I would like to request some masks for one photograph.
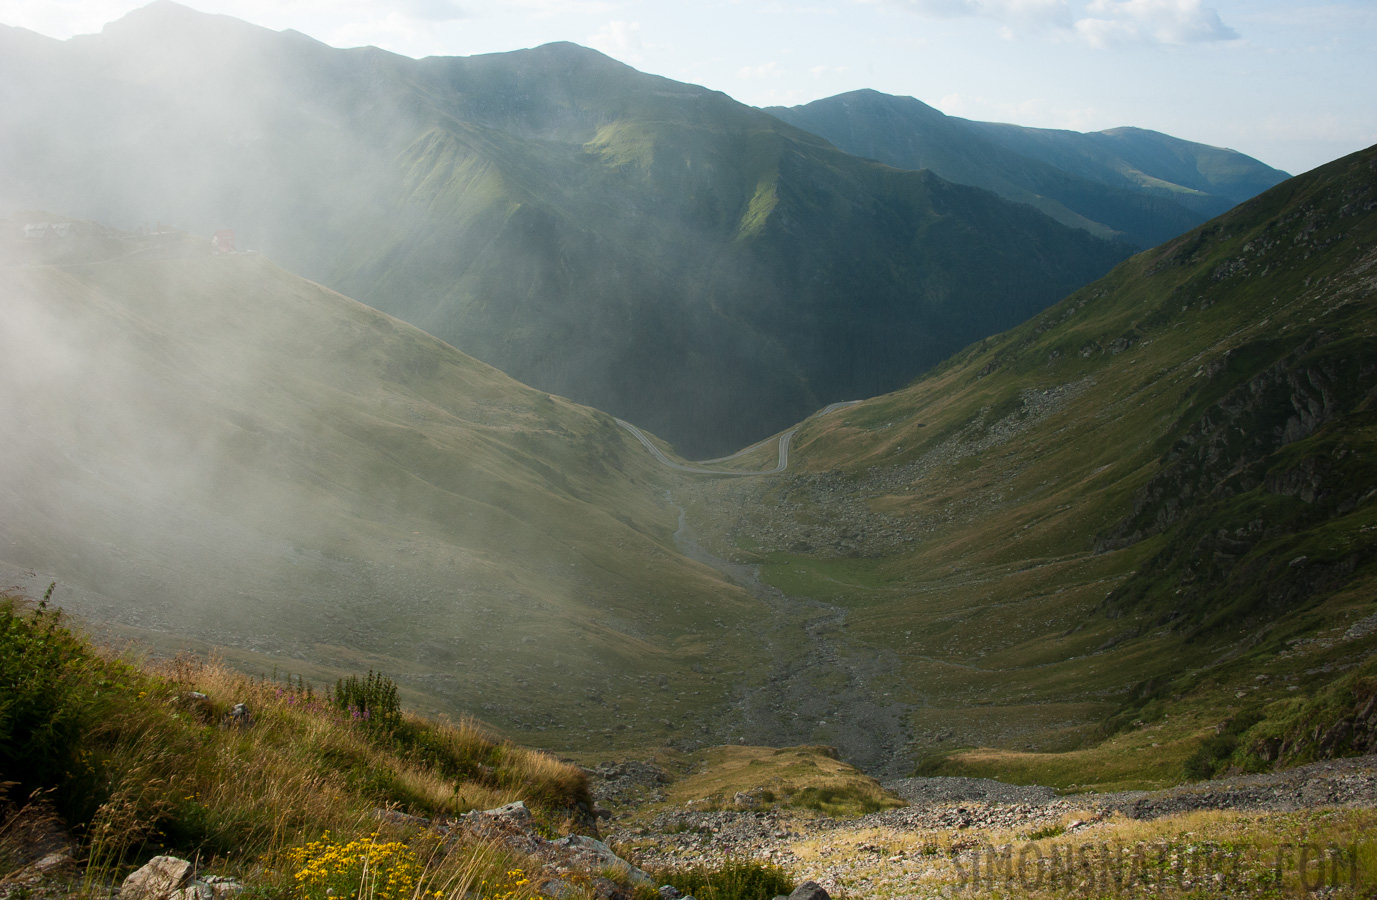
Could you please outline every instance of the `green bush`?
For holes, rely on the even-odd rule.
[[[882,795],[851,785],[840,786],[806,787],[791,796],[787,805],[797,808],[811,809],[830,816],[843,817],[866,815],[888,808],[897,804],[886,802]]]
[[[86,764],[79,747],[97,694],[87,682],[93,666],[85,647],[62,623],[61,611],[46,609],[52,586],[35,609],[25,610],[20,599],[8,596],[0,598],[0,781],[14,781],[25,796],[35,790],[59,787],[63,781],[84,771]]]
[[[337,681],[334,693],[331,699],[335,706],[371,729],[387,732],[395,731],[402,721],[401,710],[396,684],[388,677],[370,670],[366,678],[362,679],[352,676]]]
[[[655,873],[656,884],[668,884],[698,900],[771,900],[776,896],[790,894],[796,886],[789,875],[780,867],[749,862],[726,863],[717,869],[696,868],[680,870],[665,870]]]
[[[1232,757],[1239,744],[1239,736],[1264,719],[1264,713],[1256,707],[1241,712],[1224,723],[1218,733],[1207,738],[1192,756],[1184,762],[1184,773],[1187,779],[1196,781],[1209,779],[1215,775],[1222,763]]]

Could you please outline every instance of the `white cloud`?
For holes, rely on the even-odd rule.
[[[644,46],[640,37],[640,23],[615,20],[604,24],[597,33],[586,38],[586,42],[589,46],[624,62],[635,64],[644,60]]]
[[[1075,22],[1075,32],[1092,46],[1101,47],[1124,43],[1150,43],[1179,44],[1234,40],[1239,37],[1238,33],[1222,21],[1215,9],[1203,7],[1200,0],[1092,0],[1085,11],[1089,14]]]
[[[1071,27],[1071,16],[1067,0],[856,0],[856,2],[871,4],[879,2],[921,15],[940,18],[977,17],[989,18],[1013,26]]]
[[[564,15],[606,15],[616,10],[619,4],[602,0],[502,0],[499,6],[505,5],[522,10],[538,18],[547,18]]]
[[[780,69],[777,62],[771,61],[766,63],[754,66],[748,66],[740,68],[737,73],[739,77],[750,79],[761,79],[777,77],[780,73]]]
[[[1201,0],[1079,0],[1074,9],[1071,0],[853,0],[868,5],[883,4],[927,17],[946,18],[968,17],[989,19],[999,23],[998,35],[1006,39],[1013,39],[1025,32],[1049,29],[1077,37],[1096,48],[1125,43],[1179,44],[1235,40],[1240,35],[1223,21],[1215,9],[1203,6]]]

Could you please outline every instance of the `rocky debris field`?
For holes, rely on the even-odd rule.
[[[1377,807],[1377,754],[1360,757],[1323,761],[1279,772],[1233,777],[1177,787],[1157,792],[1130,792],[1084,796],[1105,812],[1118,811],[1130,818],[1145,819],[1203,810],[1252,810],[1291,811],[1326,806],[1351,807]]]
[[[1038,785],[1025,786],[1009,784],[991,779],[962,777],[896,778],[882,782],[882,786],[891,793],[915,805],[923,805],[947,802],[978,801],[1013,804],[1036,804],[1050,802],[1058,796],[1056,789]]]
[[[603,810],[617,809],[665,800],[664,786],[671,781],[671,776],[664,768],[648,762],[631,760],[629,761],[600,763],[587,770],[592,795],[598,807]]]
[[[885,782],[884,786],[911,805],[843,821],[803,810],[782,809],[697,811],[683,808],[666,809],[642,819],[616,825],[606,836],[609,847],[642,869],[714,867],[737,859],[781,866],[797,880],[811,879],[836,897],[937,897],[989,847],[1066,836],[1105,842],[1136,834],[1135,823],[1209,810],[1257,813],[1328,809],[1377,809],[1377,754],[1361,757],[1321,762],[1278,773],[1234,777],[1151,792],[1061,795],[1049,787],[1011,785],[982,778],[906,778]]]

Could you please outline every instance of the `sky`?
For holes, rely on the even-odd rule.
[[[951,115],[1039,127],[1090,131],[1132,125],[1243,152],[1294,175],[1377,142],[1377,0],[1297,0],[848,0],[249,0],[181,0],[188,7],[237,17],[276,30],[292,28],[336,47],[372,45],[413,57],[503,52],[564,40],[592,47],[643,71],[716,89],[754,106],[795,105],[864,87],[917,98]],[[0,21],[58,38],[97,32],[146,0],[0,0]]]

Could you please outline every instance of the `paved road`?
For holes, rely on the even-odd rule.
[[[712,468],[708,466],[734,460],[764,445],[769,439],[758,442],[731,455],[701,462],[684,464],[672,460],[638,427],[617,417],[616,422],[639,440],[657,460],[666,466],[684,472],[725,476],[745,476],[779,474],[787,468],[791,441],[797,430],[797,426],[782,433],[778,439],[778,460],[775,468],[756,471],[735,471]],[[821,416],[842,408],[854,405],[862,401],[847,401],[830,404],[813,416]]]

